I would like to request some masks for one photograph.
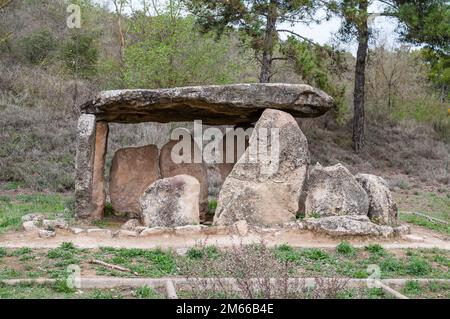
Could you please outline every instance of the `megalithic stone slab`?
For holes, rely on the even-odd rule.
[[[140,197],[148,187],[151,184],[160,178],[158,150],[157,146],[153,145],[149,145],[141,147],[130,147],[117,150],[114,155],[110,172],[110,182],[109,193],[113,209],[117,212],[124,213],[128,213],[129,217],[136,217],[140,213],[139,200]]]
[[[77,218],[81,218],[83,219],[90,218],[92,202],[93,176],[94,167],[95,147],[96,118],[94,115],[82,114],[78,121],[78,130],[77,145],[76,158],[75,199],[75,213]]]
[[[92,202],[92,210],[90,215],[90,219],[102,219],[104,216],[104,211],[106,199],[106,195],[104,179],[105,160],[107,149],[108,136],[109,132],[109,128],[108,123],[104,122],[96,122],[96,133],[94,159],[93,173]]]
[[[225,181],[219,194],[218,204],[214,218],[214,225],[230,225],[241,220],[246,220],[249,225],[259,225],[264,226],[281,225],[287,222],[295,221],[300,195],[305,181],[307,168],[309,160],[308,142],[295,120],[290,114],[272,109],[266,109],[256,124],[250,139],[248,148],[235,165]],[[255,154],[253,160],[251,154]]]
[[[336,106],[330,96],[320,90],[304,84],[279,84],[275,83],[259,84],[249,84],[217,85],[147,90],[140,89],[132,90],[118,90],[101,92],[95,99],[86,103],[81,106],[82,113],[97,115],[98,120],[110,122],[125,123],[156,122],[166,123],[171,122],[202,120],[203,124],[214,125],[247,125],[257,121],[265,109],[269,108],[286,112],[295,117],[319,117]]]

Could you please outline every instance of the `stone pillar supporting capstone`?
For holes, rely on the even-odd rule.
[[[109,131],[109,127],[107,122],[100,122],[100,121],[96,123],[96,131],[93,173],[92,200],[92,209],[90,213],[90,219],[102,219],[104,216],[104,211],[106,200],[106,195],[104,179],[105,160],[107,149],[107,144]]]
[[[104,188],[104,167],[107,141],[108,131],[108,124],[104,122],[96,122],[96,118],[94,115],[82,114],[79,119],[78,124],[78,131],[76,161],[75,196],[75,214],[77,218],[84,219],[98,219],[102,217],[105,203],[106,195]]]

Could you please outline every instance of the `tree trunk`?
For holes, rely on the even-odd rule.
[[[365,74],[366,58],[368,49],[369,29],[368,31],[367,14],[368,4],[367,0],[361,0],[359,6],[359,10],[362,14],[360,16],[364,16],[358,27],[358,46],[355,69],[354,105],[353,134],[352,140],[353,142],[353,148],[357,153],[363,148],[365,143],[364,126],[364,108],[365,86]]]
[[[259,79],[261,83],[270,83],[273,55],[274,39],[276,35],[277,9],[276,1],[272,0],[269,6],[268,15],[263,46],[263,53],[261,65],[261,71]]]

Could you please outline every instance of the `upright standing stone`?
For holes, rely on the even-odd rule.
[[[219,194],[218,204],[213,223],[217,225],[230,225],[241,220],[246,220],[249,225],[260,225],[264,226],[279,225],[295,220],[300,194],[304,184],[309,158],[308,143],[294,118],[289,114],[281,111],[266,109],[256,124],[250,139],[248,148],[235,165],[230,174],[226,179]],[[253,161],[251,154],[255,155]]]
[[[359,174],[355,177],[367,193],[369,198],[369,209],[368,216],[371,220],[373,222],[380,225],[397,226],[398,224],[398,210],[395,202],[389,189],[388,183],[382,178],[378,176],[369,174]]]
[[[79,119],[78,124],[78,133],[76,159],[75,200],[75,213],[77,218],[81,218],[83,219],[90,218],[92,203],[93,171],[95,151],[95,146],[96,118],[94,115],[82,114]]]
[[[104,179],[105,160],[107,149],[108,136],[109,132],[109,128],[108,123],[104,122],[96,122],[96,133],[95,150],[93,172],[93,185],[92,204],[91,219],[102,219],[104,216],[104,211],[106,199],[106,195]]]
[[[140,213],[139,199],[149,185],[160,178],[158,155],[158,148],[154,144],[141,147],[134,147],[119,149],[114,155],[110,172],[110,186],[109,190],[111,202],[114,210],[121,213],[128,213],[130,218],[135,217]]]
[[[349,172],[347,168],[340,164],[332,166],[325,167],[318,164],[310,171],[307,186],[305,205],[305,217],[323,217],[343,215],[367,215],[369,208],[369,199],[367,194],[353,175]]]
[[[198,163],[194,163],[194,153],[196,152],[201,153],[196,143],[191,139],[191,153],[192,163],[175,163],[172,158],[172,150],[179,141],[173,140],[164,145],[160,154],[160,167],[161,177],[164,178],[172,177],[178,175],[189,175],[194,177],[200,182],[200,194],[199,201],[200,211],[206,211],[208,202],[208,191],[207,170],[204,162]]]

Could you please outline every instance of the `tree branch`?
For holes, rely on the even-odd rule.
[[[310,43],[310,44],[317,45],[318,45],[318,44],[308,38],[305,37],[293,31],[284,29],[275,30],[278,32],[284,32],[289,33],[302,39]]]

